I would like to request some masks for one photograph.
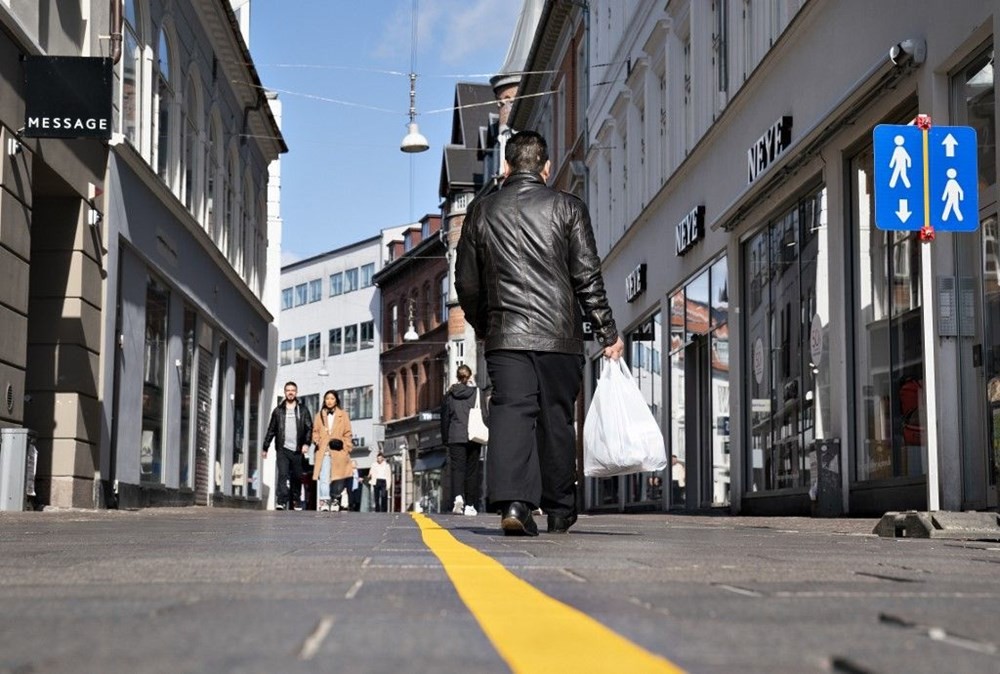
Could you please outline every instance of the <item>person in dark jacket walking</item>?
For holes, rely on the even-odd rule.
[[[499,511],[504,535],[538,535],[532,512],[539,505],[547,515],[548,532],[565,533],[576,520],[574,403],[581,387],[583,344],[581,312],[590,322],[607,358],[620,359],[624,349],[608,302],[588,210],[580,199],[546,186],[551,167],[545,139],[536,132],[523,131],[512,136],[505,146],[505,179],[499,191],[471,202],[457,247],[456,288],[465,317],[483,341],[492,388],[490,450],[487,456],[487,488],[491,509]]]
[[[451,491],[454,498],[452,512],[459,515],[474,516],[478,514],[475,506],[479,499],[479,465],[481,449],[481,444],[469,440],[468,424],[470,411],[475,405],[477,393],[480,397],[480,406],[485,407],[480,390],[472,379],[473,374],[470,367],[463,364],[457,368],[457,383],[453,384],[443,399],[441,413],[441,436],[448,448]]]
[[[297,399],[297,385],[290,381],[284,385],[284,401],[278,404],[272,413],[264,439],[262,453],[265,460],[272,440],[276,438],[276,462],[277,472],[275,509],[280,510],[295,507],[300,510],[304,507],[299,504],[299,493],[303,468],[304,455],[308,452],[312,439],[312,421],[309,411]]]

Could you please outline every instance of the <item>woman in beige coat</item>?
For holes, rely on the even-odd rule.
[[[324,511],[339,510],[341,492],[348,487],[353,475],[350,459],[350,453],[353,447],[350,417],[340,406],[339,396],[334,390],[328,390],[324,395],[323,404],[316,416],[313,426],[313,441],[316,447],[313,475],[313,479],[317,480],[318,490],[319,510]]]

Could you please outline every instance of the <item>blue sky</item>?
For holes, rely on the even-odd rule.
[[[282,159],[283,264],[371,237],[381,229],[415,221],[425,213],[439,212],[438,188],[443,148],[450,135],[455,84],[460,81],[484,82],[502,66],[521,7],[520,0],[419,0],[417,15],[416,82],[417,121],[431,148],[414,156],[398,150],[408,122],[413,0],[253,0],[251,7],[251,52],[264,85],[278,91],[283,105],[283,134],[290,151]]]

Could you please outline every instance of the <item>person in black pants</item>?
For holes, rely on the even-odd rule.
[[[484,350],[492,386],[490,440],[486,466],[490,507],[500,512],[503,535],[538,535],[531,511],[539,505],[548,514],[548,532],[564,533],[576,522],[574,404],[581,385],[583,345],[582,317],[589,320],[605,357],[619,359],[625,350],[608,302],[589,213],[583,200],[545,185],[551,169],[545,139],[534,131],[521,131],[506,142],[503,184],[497,192],[475,199],[468,207],[457,248],[455,286],[466,320],[485,343]]]
[[[303,507],[299,500],[304,457],[310,446],[312,435],[312,420],[308,410],[297,399],[297,385],[292,381],[285,383],[284,390],[285,399],[273,410],[263,442],[262,456],[266,459],[270,443],[276,439],[277,454],[276,459],[277,476],[275,509],[280,510],[293,507],[300,511]]]
[[[441,410],[441,436],[448,449],[451,494],[453,499],[452,513],[459,515],[474,516],[478,514],[476,507],[479,501],[479,465],[482,445],[469,440],[468,424],[470,411],[476,404],[478,394],[480,406],[484,408],[483,394],[472,380],[473,373],[467,365],[463,364],[456,369],[457,383],[453,384],[444,397]]]
[[[384,455],[380,452],[377,456],[376,463],[371,466],[369,474],[369,481],[373,488],[373,499],[376,512],[388,512],[388,501],[387,496],[392,477],[392,469],[386,461]]]

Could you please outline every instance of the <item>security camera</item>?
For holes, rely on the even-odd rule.
[[[917,39],[906,39],[892,46],[889,51],[889,60],[896,66],[900,66],[911,60],[916,65],[923,63],[926,57],[926,44],[923,40]]]

